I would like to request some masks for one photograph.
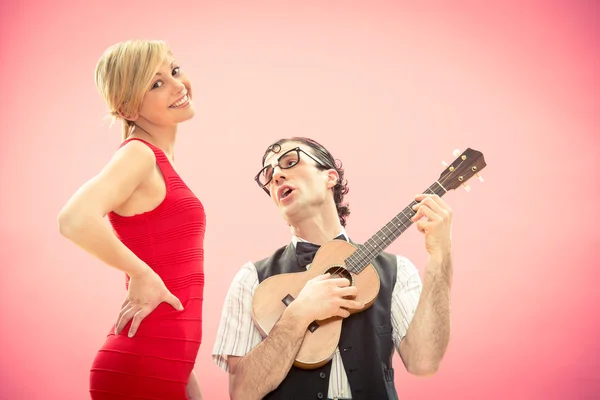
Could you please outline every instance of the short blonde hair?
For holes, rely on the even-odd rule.
[[[157,40],[130,40],[115,44],[106,49],[97,64],[95,71],[95,82],[98,90],[108,105],[113,122],[120,119],[123,126],[123,140],[127,139],[135,122],[122,117],[133,116],[139,111],[144,95],[148,88],[154,75],[166,56],[171,53],[166,42]]]

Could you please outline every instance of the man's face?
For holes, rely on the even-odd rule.
[[[284,218],[290,224],[295,218],[318,212],[318,208],[328,201],[334,201],[330,189],[334,187],[337,182],[338,174],[334,169],[323,170],[318,167],[319,163],[325,164],[315,156],[309,146],[296,142],[285,142],[278,151],[267,154],[264,165],[273,167],[267,173],[267,179],[272,178],[266,187],[272,199]]]

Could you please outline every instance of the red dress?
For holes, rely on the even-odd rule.
[[[157,399],[186,400],[186,386],[196,360],[202,337],[202,314],[204,279],[203,263],[204,259],[203,245],[205,229],[205,215],[203,205],[185,184],[176,172],[162,150],[142,140],[131,138],[124,142],[121,146],[130,140],[139,140],[147,145],[154,151],[157,164],[165,178],[166,186],[166,197],[158,207],[148,212],[128,217],[110,213],[109,218],[115,232],[122,242],[161,277],[167,287],[182,303],[184,310],[178,311],[167,303],[162,303],[142,321],[133,339],[127,336],[131,322],[119,335],[115,335],[113,326],[92,364],[90,376],[90,394],[92,399]],[[126,288],[130,279],[126,275]]]

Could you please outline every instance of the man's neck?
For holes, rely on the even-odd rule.
[[[314,215],[309,218],[306,218],[291,225],[290,224],[292,234],[302,239],[315,244],[321,245],[335,238],[343,230],[336,211],[335,216],[328,214],[324,214]]]

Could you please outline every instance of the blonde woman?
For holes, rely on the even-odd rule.
[[[86,251],[107,264],[126,273],[127,294],[115,323],[92,363],[90,378],[90,394],[92,399],[202,399],[193,369],[202,338],[202,319],[205,216],[202,204],[182,180],[174,167],[174,146],[179,123],[190,119],[195,115],[191,83],[164,42],[136,40],[115,44],[107,49],[97,64],[95,75],[97,88],[110,109],[111,115],[122,122],[124,141],[104,168],[76,191],[60,212],[58,219],[61,234]],[[111,225],[104,220],[107,215]]]

